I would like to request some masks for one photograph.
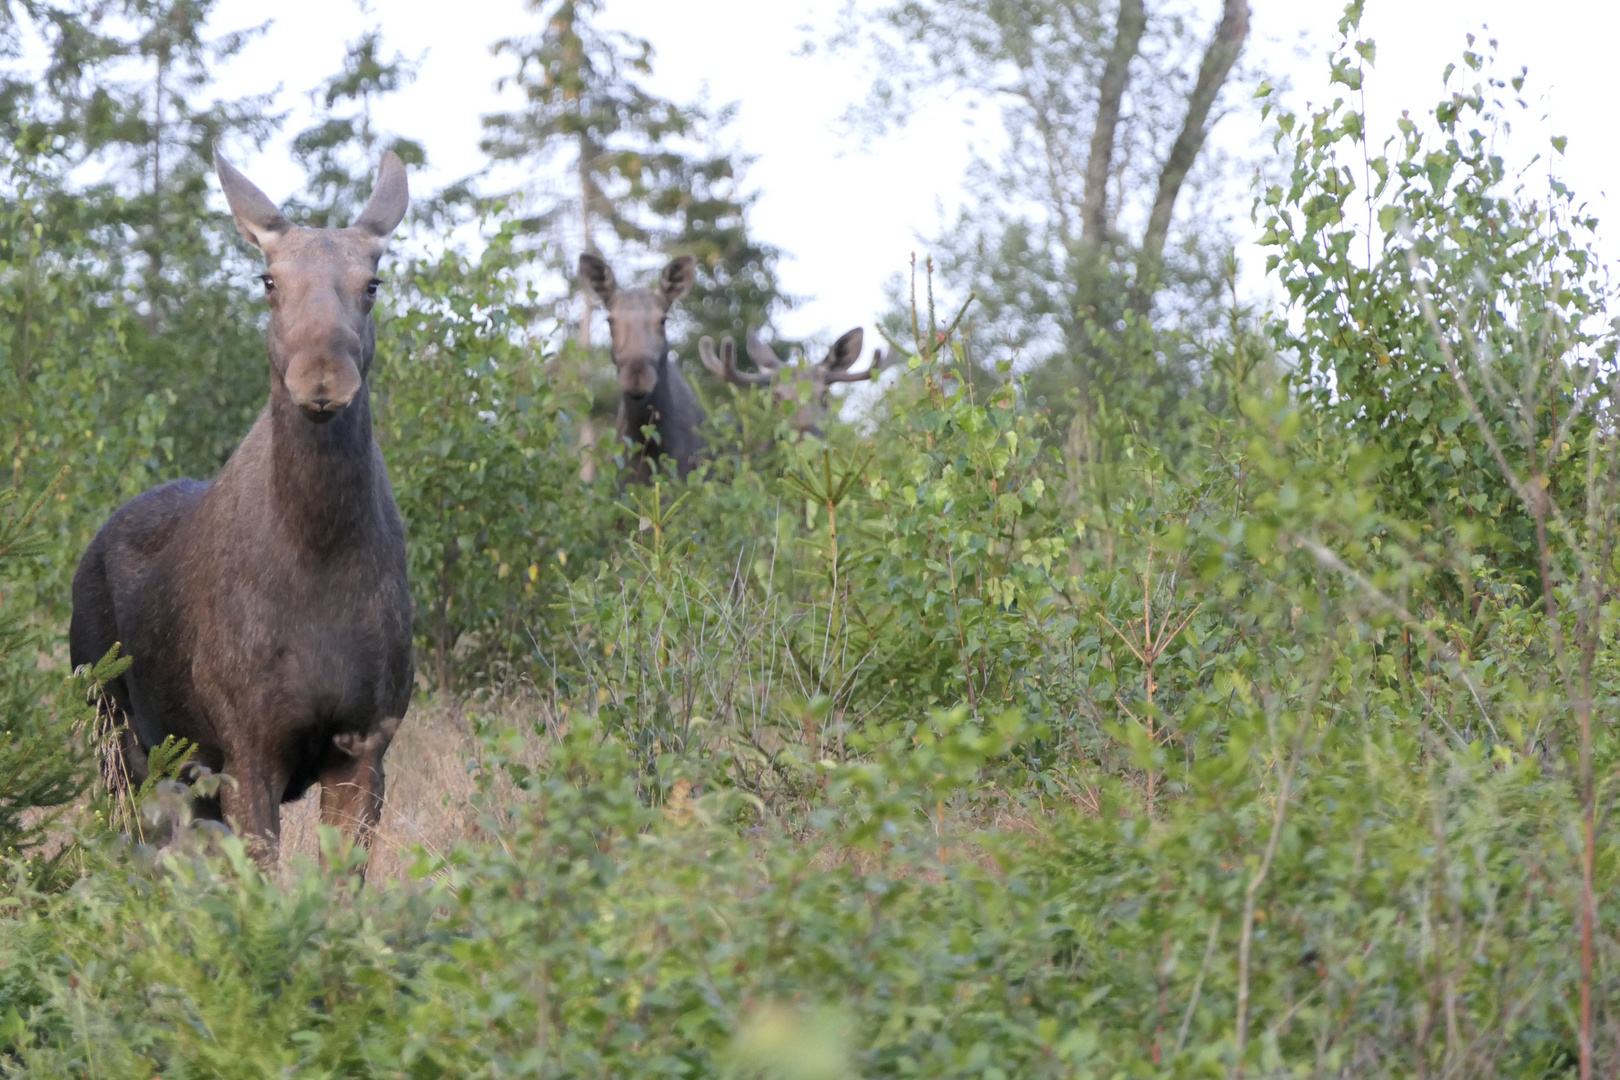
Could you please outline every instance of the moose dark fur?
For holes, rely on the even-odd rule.
[[[688,474],[707,447],[699,429],[705,416],[691,388],[672,359],[665,330],[668,311],[693,287],[696,261],[689,254],[674,258],[660,273],[655,289],[618,289],[612,270],[600,257],[586,253],[579,260],[580,279],[595,292],[606,308],[611,336],[611,350],[621,394],[616,430],[621,445],[628,441],[632,448],[629,480],[638,483],[648,483],[661,457],[669,457],[682,477]],[[643,433],[649,426],[657,433],[650,439]]]
[[[225,820],[255,840],[254,854],[266,863],[276,858],[281,803],[297,799],[319,781],[322,819],[367,844],[380,818],[384,787],[383,756],[409,704],[413,684],[412,623],[403,528],[372,428],[367,378],[374,356],[378,263],[409,202],[404,165],[388,152],[367,206],[351,227],[337,231],[296,227],[248,180],[217,155],[215,164],[238,228],[266,256],[271,380],[269,403],[214,481],[179,480],[142,494],[116,511],[94,538],[75,572],[70,643],[73,664],[94,663],[118,643],[133,664],[107,688],[112,710],[126,724],[120,749],[130,778],[143,781],[150,749],[171,734],[197,744],[197,761],[232,778],[198,813]]]

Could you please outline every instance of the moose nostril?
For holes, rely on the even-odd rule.
[[[324,423],[334,417],[347,403],[336,401],[324,395],[318,395],[310,399],[302,405],[301,409],[307,418],[318,423]]]

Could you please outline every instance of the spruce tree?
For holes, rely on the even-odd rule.
[[[698,256],[699,281],[674,328],[677,336],[739,334],[748,326],[764,326],[787,301],[775,277],[778,251],[751,238],[746,225],[751,197],[738,190],[743,158],[715,147],[731,113],[661,98],[644,87],[655,57],[649,41],[601,26],[601,0],[529,0],[544,27],[539,34],[498,41],[495,52],[516,58],[517,70],[509,78],[524,92],[522,108],[485,117],[485,149],[495,161],[520,163],[531,181],[523,193],[534,211],[523,218],[524,228],[542,242],[537,257],[567,285],[557,299],[564,310],[576,294],[573,270],[582,251],[601,254],[622,266],[621,274],[649,268],[677,250]],[[595,315],[592,298],[584,295],[575,324],[575,338],[589,345]]]
[[[240,54],[256,30],[215,33],[210,25],[218,0],[38,0],[30,6],[46,67],[18,108],[20,126],[32,145],[48,146],[62,165],[57,174],[72,211],[69,224],[99,262],[110,292],[100,302],[124,308],[133,316],[124,333],[128,368],[108,389],[131,412],[151,394],[166,406],[155,441],[173,474],[211,475],[232,451],[262,405],[265,386],[261,337],[251,291],[241,287],[254,270],[239,250],[229,216],[209,209],[214,144],[259,144],[278,125],[267,95],[220,101],[213,92],[215,70]]]
[[[414,81],[418,66],[399,52],[387,56],[380,29],[373,26],[348,45],[342,68],[311,93],[317,112],[316,123],[292,138],[292,153],[306,171],[306,189],[288,210],[310,227],[343,228],[352,222],[369,197],[377,164],[383,152],[392,150],[411,168],[426,163],[425,148],[415,140],[377,129],[372,112],[377,101]]]
[[[16,587],[22,563],[40,551],[39,539],[31,533],[32,523],[53,490],[24,505],[15,488],[0,488],[0,859],[24,857],[42,844],[61,807],[85,792],[94,775],[93,730],[94,709],[85,703],[93,685],[120,670],[116,660],[102,664],[93,672],[79,672],[65,681],[41,671],[37,661],[40,643],[36,613],[27,606],[28,589]],[[34,858],[30,871],[36,882],[55,868],[50,861]]]

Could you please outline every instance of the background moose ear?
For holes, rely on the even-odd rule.
[[[261,191],[222,157],[216,148],[215,165],[236,225],[243,238],[268,254],[270,245],[293,228],[291,223]]]
[[[846,371],[861,355],[864,337],[863,328],[858,327],[847,332],[835,341],[825,365],[832,371],[837,372]]]
[[[681,255],[672,260],[659,275],[658,291],[667,309],[687,294],[694,284],[696,271],[694,257],[690,255]]]
[[[366,206],[353,226],[385,241],[400,224],[408,208],[409,198],[405,166],[400,158],[391,150],[382,156],[375,186]]]
[[[610,304],[616,291],[616,282],[613,272],[603,259],[593,254],[585,253],[579,257],[579,274],[581,279],[601,300],[605,304]]]

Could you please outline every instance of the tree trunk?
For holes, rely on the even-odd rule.
[[[1129,65],[1138,53],[1146,24],[1145,0],[1120,0],[1116,36],[1099,85],[1097,115],[1087,162],[1082,211],[1082,242],[1091,247],[1101,246],[1107,237],[1107,187],[1111,175],[1117,128],[1123,97],[1129,81]]]
[[[447,697],[453,694],[452,652],[458,636],[449,619],[449,611],[453,601],[451,574],[461,552],[453,539],[448,542],[439,571],[438,594],[435,600],[436,617],[435,640],[435,662],[439,693]]]
[[[1158,190],[1140,252],[1135,290],[1135,308],[1144,316],[1150,308],[1177,197],[1207,137],[1209,114],[1240,53],[1249,29],[1249,11],[1246,0],[1225,0],[1223,17],[1203,58],[1195,87],[1190,95],[1184,124],[1160,176]]]
[[[162,240],[163,232],[162,212],[163,194],[162,157],[165,113],[164,108],[165,80],[169,59],[169,49],[161,48],[156,55],[156,71],[153,99],[152,148],[152,177],[150,237],[146,252],[148,260],[146,287],[149,308],[144,320],[149,334],[156,336],[160,329],[159,312],[161,275],[163,270]]]
[[[579,149],[578,173],[582,230],[582,252],[598,254],[591,231],[591,190],[593,185],[590,173],[592,150],[588,139],[581,134]],[[589,349],[591,343],[593,306],[592,290],[587,287],[581,289],[583,308],[577,335],[577,340],[582,348]]]

